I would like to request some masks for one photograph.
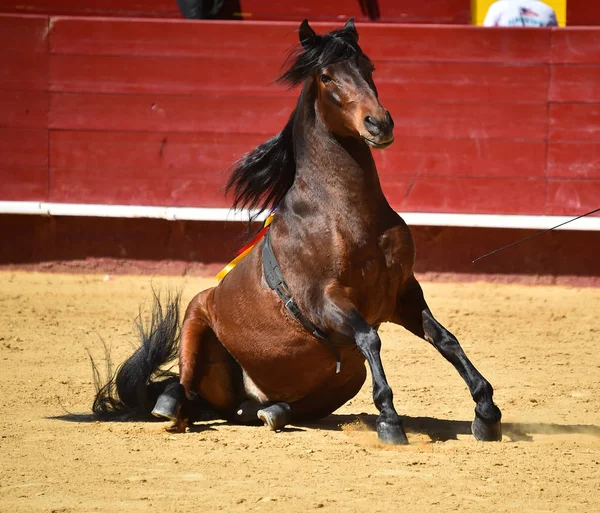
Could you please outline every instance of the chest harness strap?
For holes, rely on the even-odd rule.
[[[275,257],[270,240],[270,231],[265,234],[262,252],[262,257],[264,274],[267,282],[271,289],[275,291],[283,302],[287,311],[310,333],[316,338],[328,344],[329,348],[336,358],[336,374],[340,372],[341,366],[340,354],[338,350],[321,330],[314,325],[301,311],[293,298],[290,290],[284,278],[280,267]]]

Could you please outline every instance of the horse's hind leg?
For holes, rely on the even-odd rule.
[[[189,304],[182,325],[179,355],[179,381],[169,385],[157,401],[153,411],[154,416],[168,418],[174,422],[173,431],[184,431],[189,421],[193,421],[206,402],[213,409],[228,421],[240,424],[260,424],[261,421],[272,430],[280,430],[290,421],[289,406],[283,403],[267,404],[257,399],[248,399],[254,395],[248,393],[248,388],[252,388],[252,384],[234,359],[220,342],[210,325],[210,305],[213,289],[209,289],[197,295]]]
[[[498,407],[493,402],[493,389],[489,382],[484,378],[470,361],[464,352],[455,336],[447,330],[434,318],[425,301],[420,285],[413,276],[407,288],[398,299],[397,309],[395,322],[403,326],[416,335],[431,343],[456,369],[467,385],[476,404],[475,411],[475,418],[472,424],[472,432],[476,439],[486,441],[500,441],[502,436],[501,423],[501,413]]]
[[[278,431],[284,428],[291,420],[289,404],[281,402],[272,403],[245,372],[243,372],[243,395],[246,399],[235,411],[231,413],[228,420],[235,423],[242,424],[256,424],[261,422],[273,431]]]
[[[174,429],[180,431],[185,429],[194,404],[199,402],[199,398],[203,399],[213,408],[221,413],[230,411],[239,399],[239,385],[241,378],[241,371],[233,358],[218,340],[210,325],[209,303],[212,299],[213,288],[202,292],[192,299],[185,313],[181,331],[181,341],[179,351],[179,382],[167,388],[159,398],[153,411],[155,415],[171,419],[175,422]]]

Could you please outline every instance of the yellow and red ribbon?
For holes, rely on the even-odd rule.
[[[241,261],[247,256],[258,242],[265,236],[274,217],[276,211],[272,211],[265,221],[263,227],[259,233],[249,242],[237,252],[236,257],[228,264],[216,275],[216,279],[220,281]]]

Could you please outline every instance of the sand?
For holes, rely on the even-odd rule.
[[[133,324],[140,303],[149,304],[152,283],[155,287],[184,287],[184,302],[215,281],[196,277],[117,276],[0,272],[0,512],[103,512],[294,511],[369,512],[385,511],[444,512],[600,512],[600,289],[490,284],[422,284],[435,316],[457,335],[468,355],[495,388],[495,398],[504,415],[504,441],[485,444],[474,440],[469,431],[474,406],[465,385],[455,371],[433,348],[396,326],[382,325],[383,360],[398,411],[404,416],[410,445],[399,447],[380,446],[372,427],[376,414],[369,380],[357,396],[325,421],[308,426],[293,426],[278,434],[259,427],[229,426],[220,421],[196,425],[186,434],[170,434],[161,422],[99,423],[89,416],[94,389],[87,349],[101,362],[103,354],[101,339],[111,346],[116,362],[128,356],[136,340]]]

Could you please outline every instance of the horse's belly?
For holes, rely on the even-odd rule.
[[[246,375],[245,386],[247,394],[260,402],[282,401],[292,403],[301,399],[322,388],[325,382],[334,386],[338,382],[343,383],[356,374],[361,374],[364,367],[364,358],[357,347],[339,348],[341,367],[340,373],[336,374],[337,357],[329,346],[309,335],[290,339],[282,339],[276,336],[265,334],[260,340],[246,339],[243,345],[225,339],[223,343],[240,364]]]

